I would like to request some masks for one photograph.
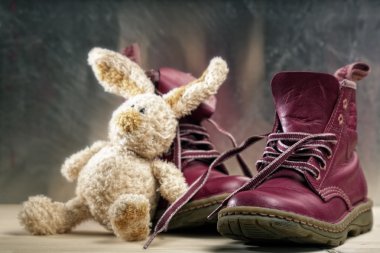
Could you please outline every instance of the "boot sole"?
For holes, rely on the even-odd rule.
[[[355,207],[344,219],[337,223],[330,223],[289,212],[266,208],[252,207],[237,207],[225,208],[219,212],[218,217],[217,229],[219,233],[226,237],[234,239],[247,241],[258,244],[279,243],[292,243],[318,245],[333,246],[337,246],[343,244],[348,237],[358,235],[370,231],[373,224],[372,201],[368,201]]]
[[[168,229],[177,229],[199,227],[211,224],[217,224],[217,217],[211,220],[207,220],[207,216],[220,205],[220,204],[229,194],[221,194],[214,196],[198,200],[192,201],[183,206],[178,212],[171,220]],[[162,214],[163,214],[164,210],[159,210],[155,216],[157,221]]]

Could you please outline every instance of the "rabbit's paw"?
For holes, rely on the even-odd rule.
[[[67,232],[70,228],[67,227],[65,222],[66,212],[64,204],[59,202],[52,202],[50,198],[40,195],[38,196],[30,197],[28,201],[24,202],[23,207],[19,215],[20,224],[24,226],[26,230],[35,235],[49,235]]]
[[[125,240],[130,241],[137,241],[146,239],[149,233],[150,211],[150,205],[148,200],[145,196],[136,194],[124,194],[115,201],[110,208],[109,212],[112,228],[115,234],[119,237]]]

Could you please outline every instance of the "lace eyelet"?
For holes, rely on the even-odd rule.
[[[319,181],[321,176],[321,172],[320,174],[319,172],[317,177],[315,177],[315,180]]]
[[[344,120],[343,116],[341,113],[338,117],[339,126],[340,125],[342,125]]]
[[[348,108],[348,100],[346,97],[343,101],[343,108],[346,109]]]

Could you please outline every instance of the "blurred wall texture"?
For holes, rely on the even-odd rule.
[[[269,86],[271,78],[276,72],[287,70],[334,72],[336,68],[357,60],[368,62],[373,67],[370,76],[358,85],[359,119],[359,144],[358,149],[369,183],[370,195],[379,205],[380,179],[380,45],[380,1],[373,0],[361,1],[280,1],[239,1],[235,0],[215,1],[100,1],[70,0],[62,1],[36,1],[2,0],[0,4],[0,203],[18,203],[26,199],[28,195],[46,194],[58,200],[66,200],[72,195],[75,185],[67,183],[60,175],[60,166],[65,157],[93,142],[106,137],[107,124],[112,112],[123,100],[115,96],[105,93],[97,83],[86,62],[88,51],[95,45],[119,51],[132,42],[137,42],[141,45],[143,65],[145,69],[170,66],[199,75],[206,66],[211,56],[220,55],[227,60],[231,69],[228,81],[218,95],[218,109],[213,118],[231,132],[241,141],[250,135],[270,131],[274,115],[274,110]],[[261,155],[263,143],[243,153],[253,168],[254,160]],[[214,138],[220,150],[229,148],[228,143],[215,133]],[[230,166],[235,173],[239,173],[234,162]]]

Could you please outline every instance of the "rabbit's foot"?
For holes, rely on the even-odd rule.
[[[109,210],[109,214],[112,227],[113,230],[116,235],[121,238],[128,241],[135,241],[142,240],[146,239],[149,234],[150,212],[150,205],[148,200],[145,196],[136,194],[124,194],[119,197],[112,205]]]
[[[21,224],[31,233],[37,235],[50,235],[59,233],[63,233],[67,232],[70,228],[66,226],[65,217],[66,210],[65,209],[64,203],[56,202],[52,202],[50,198],[40,195],[31,197],[23,204],[23,208],[19,214],[19,219]]]
[[[90,213],[82,198],[76,197],[66,203],[54,202],[49,198],[42,195],[31,197],[24,204],[19,216],[20,223],[24,226],[26,230],[35,235],[48,235],[64,233],[70,231],[72,227],[89,218],[90,218]]]

